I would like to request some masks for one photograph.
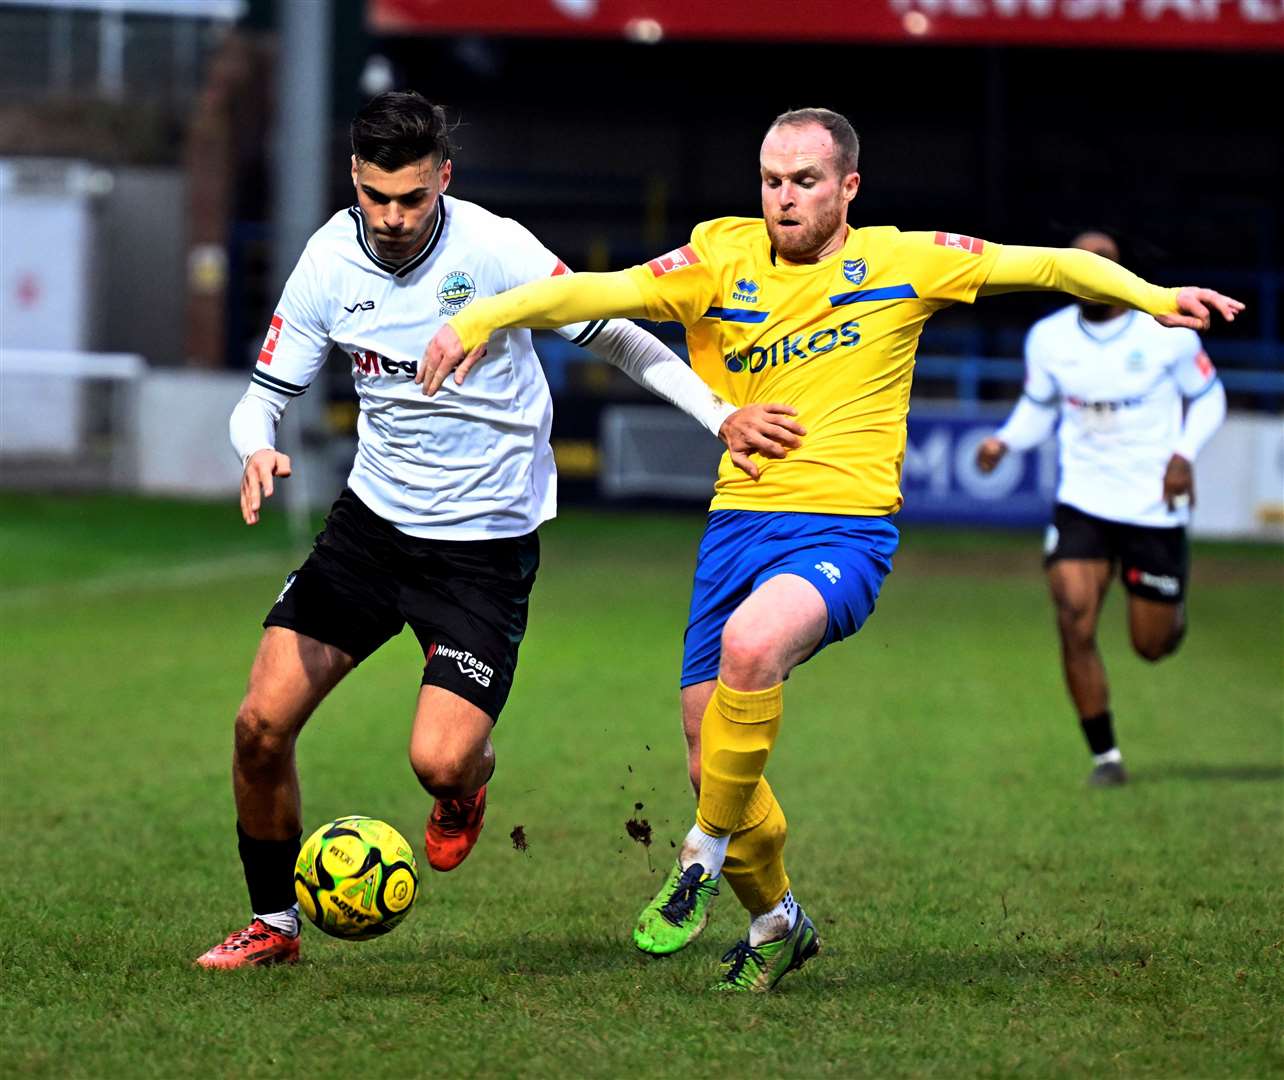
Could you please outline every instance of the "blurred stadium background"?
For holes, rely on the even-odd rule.
[[[217,496],[232,492],[238,472],[222,431],[263,335],[281,284],[311,231],[350,200],[345,121],[368,95],[388,87],[412,87],[445,104],[459,127],[455,194],[520,219],[575,268],[618,269],[676,245],[704,217],[757,212],[756,149],[767,121],[783,108],[822,102],[850,115],[865,140],[855,222],[962,231],[1009,242],[1060,243],[1093,224],[1121,232],[1133,267],[1160,282],[1204,281],[1249,303],[1247,317],[1209,336],[1235,414],[1200,461],[1197,536],[1284,536],[1284,308],[1284,142],[1253,106],[1278,92],[1284,17],[1278,0],[879,0],[721,6],[672,0],[538,0],[8,0],[0,4],[0,170],[4,239],[0,278],[3,482]],[[982,478],[970,464],[975,442],[1019,391],[1021,343],[1028,324],[1063,300],[1027,295],[949,311],[929,323],[920,351],[906,467],[907,519],[1033,526],[1045,517],[1056,473],[1051,444]],[[545,334],[540,350],[557,400],[555,442],[566,500],[668,499],[702,503],[718,448],[689,423],[557,337]],[[293,407],[285,448],[309,460],[290,490],[296,505],[326,506],[350,464],[354,403],[346,365],[331,363],[324,384]]]

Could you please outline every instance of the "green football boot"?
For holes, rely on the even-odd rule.
[[[820,940],[814,924],[799,907],[798,917],[792,930],[784,938],[754,947],[750,946],[747,939],[739,942],[723,956],[724,973],[711,989],[718,991],[746,992],[765,992],[771,990],[785,974],[800,967],[820,951]]]
[[[693,863],[685,871],[676,863],[658,894],[639,916],[633,932],[634,944],[642,951],[655,955],[667,955],[682,949],[697,937],[707,924],[710,905],[719,891],[717,886],[721,876],[708,877],[700,863]]]

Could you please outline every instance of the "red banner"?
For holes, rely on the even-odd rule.
[[[514,35],[622,37],[650,43],[664,38],[736,40],[842,41],[1145,47],[1284,49],[1284,0],[845,0],[740,0],[736,4],[711,0],[368,0],[369,24],[375,32],[445,34],[465,32]]]

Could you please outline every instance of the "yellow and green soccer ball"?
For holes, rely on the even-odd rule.
[[[365,940],[388,933],[406,917],[417,895],[418,877],[415,855],[404,837],[386,822],[363,816],[348,816],[332,821],[314,832],[303,844],[295,868],[295,890],[301,909],[322,932],[346,940]]]

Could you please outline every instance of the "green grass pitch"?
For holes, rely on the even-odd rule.
[[[788,854],[796,893],[822,931],[825,952],[769,998],[711,995],[704,990],[745,922],[727,891],[704,938],[682,955],[654,962],[632,950],[629,922],[654,889],[692,815],[674,689],[699,516],[570,513],[544,530],[544,559],[514,693],[496,734],[499,764],[481,844],[459,872],[424,876],[416,909],[392,935],[364,944],[333,942],[307,926],[299,967],[228,973],[194,971],[191,959],[247,918],[228,779],[232,720],[265,612],[295,561],[276,508],[256,530],[240,527],[235,506],[6,495],[0,499],[0,796],[8,855],[0,905],[0,1074],[25,1077],[902,1076],[1259,1076],[1284,1074],[1284,760],[1281,727],[1284,585],[1279,549],[1196,547],[1190,637],[1176,658],[1151,667],[1128,654],[1118,588],[1107,606],[1103,640],[1122,745],[1137,782],[1116,792],[1085,788],[1089,763],[1061,685],[1035,537],[907,530],[902,556],[866,629],[794,673],[770,776],[792,823]],[[365,813],[390,820],[419,846],[427,804],[404,759],[421,658],[405,633],[350,676],[314,718],[299,743],[307,830],[338,814]],[[626,835],[633,816],[654,827],[649,850]],[[530,844],[523,854],[508,837],[521,824]]]

